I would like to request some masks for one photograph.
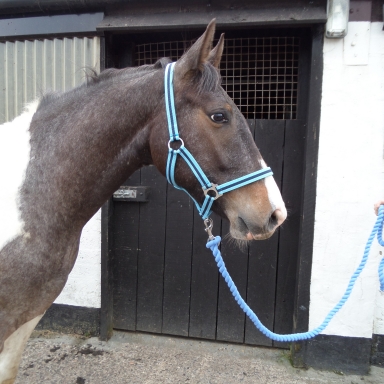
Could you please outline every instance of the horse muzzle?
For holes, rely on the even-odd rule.
[[[231,222],[231,226],[230,230],[231,236],[237,239],[246,240],[262,240],[267,239],[273,235],[276,230],[285,220],[288,215],[284,204],[282,206],[272,211],[270,215],[260,223],[260,219],[256,220],[248,215],[238,216],[237,220]]]

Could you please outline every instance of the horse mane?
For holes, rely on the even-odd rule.
[[[138,77],[147,75],[150,72],[165,68],[168,63],[173,62],[168,58],[162,58],[151,65],[144,65],[137,67],[129,67],[121,69],[109,68],[98,74],[94,69],[89,67],[84,69],[86,78],[85,82],[71,90],[65,92],[57,91],[50,91],[42,95],[37,110],[46,106],[55,101],[83,91],[88,88],[106,82],[117,80],[121,81],[133,79],[137,79]],[[197,71],[193,77],[193,82],[196,87],[197,85],[198,94],[205,92],[213,92],[221,83],[221,77],[219,71],[209,63],[203,63],[203,71]]]

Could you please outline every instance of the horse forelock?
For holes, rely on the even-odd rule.
[[[196,79],[197,79],[197,89],[199,94],[206,92],[214,92],[221,84],[221,77],[219,72],[213,65],[208,62],[203,64],[203,70],[198,72]]]

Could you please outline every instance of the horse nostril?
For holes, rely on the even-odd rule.
[[[277,225],[278,221],[275,211],[271,214],[270,221],[270,223],[275,226]]]
[[[286,210],[285,209],[283,210],[279,208],[278,207],[271,215],[271,221],[274,225],[278,226],[282,224],[286,218],[287,216]]]

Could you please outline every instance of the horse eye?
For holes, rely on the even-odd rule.
[[[210,116],[211,120],[217,123],[224,123],[228,122],[228,120],[223,113],[215,113]]]

